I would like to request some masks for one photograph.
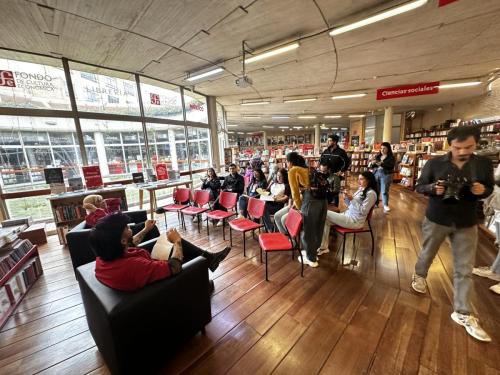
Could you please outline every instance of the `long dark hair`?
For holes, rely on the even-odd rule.
[[[295,166],[307,168],[306,163],[304,157],[300,155],[296,152],[291,152],[287,154],[287,161]]]
[[[370,189],[374,190],[374,191],[378,197],[378,186],[375,177],[373,173],[368,171],[365,171],[360,173],[368,182],[368,183],[367,187],[363,190],[361,197],[363,201],[366,197],[367,193]]]
[[[393,156],[392,148],[389,142],[384,142],[380,145],[383,146],[385,146],[388,150],[387,156]],[[380,156],[382,156],[382,150],[380,150],[379,155]]]
[[[209,177],[209,173],[208,173],[210,170],[213,174],[212,180],[213,179],[217,179],[217,175],[215,169],[213,168],[208,168],[207,170],[207,178]]]
[[[255,169],[253,172],[258,174],[259,178],[258,182],[266,181],[266,178],[264,172],[260,169]],[[254,177],[256,176],[252,176],[251,183],[256,183],[257,181],[258,180]]]
[[[284,168],[280,168],[277,173],[280,173],[282,175],[283,179],[283,183],[286,185],[290,184],[289,183],[288,177],[288,173],[286,169]]]

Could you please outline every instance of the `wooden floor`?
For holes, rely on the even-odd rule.
[[[300,265],[286,254],[270,255],[270,282],[264,281],[264,268],[259,262],[257,241],[248,240],[247,258],[243,258],[240,234],[229,256],[211,276],[215,282],[215,293],[212,298],[213,321],[207,326],[206,335],[197,335],[179,350],[166,364],[163,374],[267,374],[363,374],[500,374],[500,297],[487,290],[495,282],[474,277],[476,294],[473,303],[484,327],[494,339],[490,344],[481,343],[471,338],[450,319],[452,295],[452,258],[448,244],[444,244],[430,270],[428,281],[430,294],[426,296],[417,295],[410,290],[410,280],[421,243],[420,228],[425,202],[412,192],[396,187],[391,192],[391,213],[385,216],[380,208],[374,214],[376,249],[374,259],[369,254],[369,235],[361,235],[357,242],[357,265],[340,269],[332,253],[320,258],[320,267],[316,269],[306,268],[304,278],[300,278]],[[48,245],[41,248],[42,262],[45,272],[0,333],[0,374],[109,374],[88,330],[79,290],[72,269],[68,251],[58,244],[56,237],[51,236]],[[185,238],[214,251],[224,246],[220,229],[212,230],[209,239],[204,231],[200,237],[189,225]],[[477,260],[478,265],[490,264],[496,252],[492,241],[481,232]],[[347,262],[352,257],[352,242],[348,243]],[[177,220],[171,214],[172,224]]]

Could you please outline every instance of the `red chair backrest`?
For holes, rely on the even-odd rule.
[[[202,207],[208,203],[210,199],[210,192],[205,190],[196,190],[194,193],[194,203],[200,207]]]
[[[179,203],[184,203],[189,201],[190,199],[190,193],[191,193],[190,189],[186,188],[176,188],[173,193],[173,198],[174,202]]]
[[[121,211],[121,198],[106,198],[108,199],[104,199],[105,204],[108,212],[112,213],[116,212]]]
[[[259,219],[264,215],[265,209],[265,201],[256,198],[250,197],[249,200],[247,209],[250,216],[255,219]]]
[[[294,238],[298,236],[301,230],[302,225],[303,221],[303,218],[300,212],[294,209],[290,209],[290,210],[285,221],[285,226],[290,236]]]
[[[220,193],[219,200],[220,205],[227,209],[231,209],[235,207],[236,206],[237,198],[237,193],[227,192],[224,191]]]

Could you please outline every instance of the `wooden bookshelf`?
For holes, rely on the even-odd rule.
[[[113,187],[91,190],[87,190],[79,192],[70,192],[51,196],[49,199],[60,244],[66,244],[66,233],[85,219],[86,214],[83,208],[83,199],[87,196],[93,194],[101,195],[104,199],[113,198],[121,198],[121,210],[124,211],[128,210],[127,201],[125,191],[126,187],[122,186],[120,187]]]
[[[31,249],[20,259],[16,263],[0,280],[0,289],[4,290],[8,296],[10,305],[6,310],[1,312],[0,317],[0,330],[4,326],[8,319],[10,317],[20,304],[29,291],[43,273],[43,269],[40,262],[37,245],[32,245]],[[39,266],[33,266],[33,278],[30,279],[28,285],[24,284],[25,290],[15,298],[14,294],[10,288],[10,283],[13,278],[18,276],[17,274],[32,260],[35,260]],[[20,243],[26,243],[31,244],[28,240],[24,240]],[[14,280],[15,283],[18,283],[18,280]],[[4,301],[0,298],[0,303]],[[30,268],[28,272],[32,272]]]

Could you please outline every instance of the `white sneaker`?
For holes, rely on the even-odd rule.
[[[384,212],[390,212],[391,210],[389,206],[388,205],[384,205]]]
[[[480,341],[491,342],[491,337],[480,327],[478,319],[471,315],[462,314],[458,312],[453,312],[450,317],[458,324],[464,327],[468,334]]]
[[[317,256],[318,256],[329,253],[331,251],[327,248],[325,249],[321,249],[321,248],[317,250]]]
[[[198,221],[198,220],[197,216],[194,216],[192,221],[193,223],[197,223]]]
[[[422,277],[415,274],[414,273],[412,277],[412,281],[411,285],[413,289],[414,290],[419,293],[425,294],[426,292],[427,287],[426,283],[426,279]]]
[[[218,223],[216,225],[216,227],[221,227],[223,224],[222,220],[218,221]]]
[[[484,267],[473,268],[473,269],[472,273],[476,275],[481,277],[485,277],[495,281],[500,281],[500,274],[497,274],[492,271],[490,267],[486,266],[482,266]]]
[[[489,289],[495,293],[500,295],[500,283],[499,283],[497,284],[496,284],[490,287]]]
[[[304,264],[309,266],[313,268],[317,268],[319,265],[319,263],[317,261],[315,262],[310,261],[307,256],[306,252],[303,249],[302,252],[302,256]],[[299,255],[298,262],[301,262],[301,259]]]

